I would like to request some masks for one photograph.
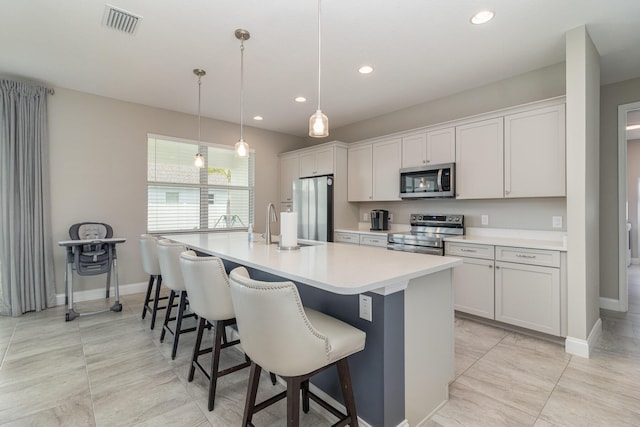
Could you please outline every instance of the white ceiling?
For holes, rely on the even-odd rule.
[[[300,136],[307,135],[308,117],[315,111],[317,102],[317,4],[315,0],[111,0],[113,5],[143,17],[135,36],[115,32],[101,25],[106,2],[94,0],[0,0],[0,74],[37,80],[54,87],[62,87],[191,114],[197,114],[197,80],[191,69],[202,68],[208,71],[202,82],[202,116],[239,123],[240,97],[240,47],[233,30],[243,27],[252,33],[245,45],[245,124]],[[335,128],[564,61],[564,32],[585,24],[601,56],[601,77],[604,84],[640,76],[640,0],[323,0],[322,108]],[[495,19],[482,27],[468,23],[473,13],[486,8],[496,12]],[[359,76],[356,68],[366,63],[375,66],[373,75]],[[299,94],[310,100],[303,105],[292,101]],[[256,113],[265,117],[261,123],[251,120]]]

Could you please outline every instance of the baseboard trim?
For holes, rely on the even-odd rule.
[[[105,288],[100,288],[98,289],[92,289],[80,291],[74,291],[73,296],[73,302],[80,302],[101,299],[105,298]],[[138,283],[133,283],[119,286],[119,294],[124,295],[145,292],[149,282],[140,282]],[[65,305],[65,294],[56,294],[56,305]],[[111,286],[110,291],[110,296],[115,294],[114,286]]]
[[[600,308],[615,311],[621,311],[620,308],[620,303],[618,299],[614,299],[610,298],[600,297]]]
[[[600,318],[598,318],[591,331],[586,341],[572,337],[567,337],[565,343],[565,351],[568,353],[585,358],[589,358],[591,350],[593,349],[595,341],[600,337],[602,330],[602,322]]]

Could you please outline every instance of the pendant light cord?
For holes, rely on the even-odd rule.
[[[243,116],[244,94],[243,96],[244,90],[244,51],[244,39],[241,39],[240,49],[241,57],[241,73],[240,78],[241,88],[240,113],[240,140],[244,142],[243,135]]]
[[[318,106],[317,110],[321,110],[321,0],[318,0]]]
[[[201,76],[198,76],[198,144],[200,147],[201,139]]]

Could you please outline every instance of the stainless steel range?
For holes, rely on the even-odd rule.
[[[444,255],[444,237],[459,236],[464,235],[464,215],[456,214],[411,214],[410,219],[411,228],[409,232],[405,232],[389,233],[387,248],[393,250],[412,252],[436,255]]]

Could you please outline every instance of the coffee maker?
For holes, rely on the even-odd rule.
[[[371,226],[370,231],[379,231],[388,230],[389,215],[389,211],[383,210],[377,209],[379,210],[372,210],[370,214],[371,216]]]

